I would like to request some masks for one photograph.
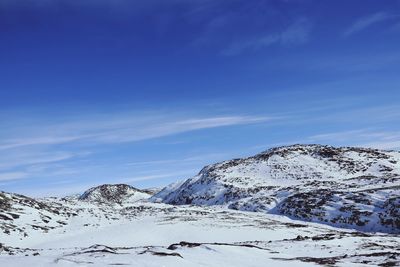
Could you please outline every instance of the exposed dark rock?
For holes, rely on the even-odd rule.
[[[125,184],[104,184],[99,186],[91,188],[83,193],[78,199],[84,201],[89,201],[107,204],[111,203],[120,204],[124,201],[128,199],[137,193],[147,194],[149,198],[150,196],[146,192]]]

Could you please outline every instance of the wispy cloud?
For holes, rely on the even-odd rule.
[[[241,40],[231,43],[227,48],[222,51],[223,54],[229,56],[238,54],[246,50],[258,50],[275,44],[282,45],[297,45],[307,43],[312,29],[312,24],[310,20],[305,18],[302,18],[297,20],[286,28],[280,32],[270,33],[250,39],[245,40]]]
[[[230,126],[261,123],[273,119],[272,117],[252,116],[216,116],[214,117],[175,118],[171,117],[150,117],[140,118],[130,117],[117,121],[113,118],[103,118],[97,123],[82,121],[71,124],[54,125],[46,126],[44,132],[40,131],[40,126],[29,129],[23,132],[33,132],[33,136],[8,139],[3,137],[3,141],[0,142],[0,150],[26,146],[43,145],[54,145],[74,142],[85,141],[92,143],[119,143],[140,141],[193,131],[198,130]],[[53,129],[63,129],[63,131],[57,131]]]
[[[400,140],[396,140],[398,141],[383,141],[367,143],[363,144],[362,146],[366,147],[370,147],[379,149],[392,150],[400,150]]]
[[[346,145],[368,147],[380,149],[400,149],[400,132],[386,131],[381,131],[370,129],[356,129],[358,130],[343,131],[328,133],[320,134],[311,136],[306,140],[309,142],[314,142],[321,143],[319,142],[342,144]]]
[[[78,156],[87,155],[87,153],[82,154],[78,152],[74,152],[56,151],[44,152],[40,150],[26,150],[24,151],[16,151],[4,153],[0,153],[0,169],[9,169],[21,166],[27,166],[39,164],[44,164],[58,162],[67,160]]]
[[[198,170],[196,169],[193,169],[189,170],[185,170],[169,173],[153,174],[138,176],[128,177],[117,180],[121,183],[131,183],[136,182],[153,180],[158,179],[169,178],[173,177],[174,178],[180,178],[182,179],[186,177],[195,175]]]
[[[252,124],[265,122],[273,119],[266,117],[238,116],[228,116],[226,117],[218,117],[196,118],[183,119],[174,121],[165,121],[167,122],[153,121],[152,123],[139,125],[135,127],[128,124],[122,128],[114,129],[103,132],[93,139],[99,142],[106,143],[115,143],[132,142],[152,139],[198,130],[215,128],[239,125]]]
[[[346,37],[352,35],[365,29],[373,25],[386,20],[396,17],[396,16],[389,14],[385,12],[377,12],[379,13],[372,14],[361,18],[354,22],[349,28],[345,30],[344,35]]]
[[[71,135],[73,136],[56,136],[34,137],[30,138],[10,139],[5,141],[1,144],[0,145],[0,150],[15,148],[23,146],[36,145],[51,145],[72,142],[91,137],[93,137],[93,135],[87,135],[75,136]]]
[[[5,172],[1,173],[0,171],[0,181],[6,181],[17,180],[22,179],[28,176],[28,174],[24,172]]]
[[[10,123],[7,127],[7,131],[1,132],[0,147],[0,172],[0,180],[5,181],[36,178],[45,179],[73,177],[92,177],[99,169],[104,170],[105,165],[94,167],[92,160],[96,160],[97,156],[92,154],[107,147],[113,151],[115,144],[132,143],[205,129],[263,123],[275,119],[271,117],[242,115],[220,116],[203,116],[168,114],[137,115],[116,112],[108,115],[101,114],[86,116],[80,116],[74,119],[68,118],[62,118],[60,123],[48,122],[42,117],[40,122],[33,119],[28,123],[21,124],[14,117],[7,121],[15,121],[15,129]],[[129,173],[163,164],[167,166],[185,166],[208,163],[204,158],[188,157],[178,160],[170,159],[164,160],[132,163],[124,166],[135,169],[126,172]],[[131,181],[142,181],[164,177],[165,173],[156,176],[148,175],[128,178]],[[118,168],[121,172],[125,171],[122,162],[113,168]]]
[[[183,164],[201,162],[213,160],[220,160],[225,158],[229,156],[229,154],[227,153],[210,153],[208,154],[204,154],[191,157],[175,159],[154,160],[150,161],[140,161],[127,163],[128,166],[156,166],[168,164],[169,165],[173,164],[177,164],[181,165]]]
[[[305,64],[300,66],[298,65],[290,66],[299,68],[308,69],[312,71],[334,71],[340,73],[370,72],[380,70],[386,68],[396,68],[396,66],[400,65],[400,54],[396,51],[385,51],[387,52],[372,55],[354,56],[345,55],[331,57],[333,56],[331,55],[325,58],[323,57],[315,59],[311,59]],[[303,64],[302,62],[299,63]]]
[[[340,142],[347,141],[356,137],[358,139],[361,137],[365,137],[365,135],[370,136],[371,134],[368,130],[364,129],[358,129],[360,130],[343,131],[326,133],[315,135],[309,137],[308,140],[312,142],[331,141]]]

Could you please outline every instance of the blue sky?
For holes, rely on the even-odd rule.
[[[140,188],[158,186],[193,176],[205,165],[223,160],[255,154],[273,146],[297,143],[314,143],[362,146],[390,149],[400,149],[400,1],[255,0],[251,1],[193,0],[152,0],[140,1],[118,0],[0,0],[0,190],[36,195],[62,195],[77,192],[101,183],[128,183]]]

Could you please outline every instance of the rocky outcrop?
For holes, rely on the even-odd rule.
[[[121,204],[131,203],[148,198],[152,195],[147,192],[140,190],[129,185],[123,184],[104,184],[90,189],[84,192],[78,199],[82,201],[95,202],[101,204],[118,204],[123,205]]]
[[[3,192],[0,192],[0,231],[8,235],[14,234],[27,237],[29,229],[37,230],[45,233],[51,229],[59,228],[66,224],[66,220],[69,218],[77,215],[75,212],[60,203],[42,201],[21,195]]]

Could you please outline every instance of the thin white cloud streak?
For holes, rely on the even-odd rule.
[[[9,139],[4,138],[0,145],[0,150],[15,148],[26,146],[43,145],[54,145],[77,142],[87,142],[87,144],[105,143],[116,143],[133,142],[168,136],[197,130],[239,125],[262,123],[274,119],[269,117],[245,116],[222,116],[220,117],[192,118],[186,119],[177,119],[167,118],[163,119],[150,117],[148,118],[128,118],[124,120],[116,120],[112,119],[101,120],[97,123],[83,121],[72,124],[57,125],[44,127],[44,132],[40,132],[40,127],[35,128],[34,130],[30,129],[23,130],[23,132],[33,132],[34,136]]]
[[[238,41],[231,43],[227,48],[222,51],[222,55],[231,56],[239,54],[247,50],[259,50],[275,44],[284,45],[298,45],[303,44],[308,42],[311,31],[313,26],[309,19],[301,18],[296,21],[290,25],[284,30],[278,33],[269,33],[263,36],[251,39]]]
[[[394,52],[384,53],[371,55],[367,56],[338,56],[325,58],[311,59],[307,61],[307,64],[303,64],[299,61],[301,65],[296,64],[296,65],[290,67],[294,68],[300,68],[312,71],[316,71],[320,70],[340,72],[369,72],[391,67],[392,68],[398,66],[400,63],[400,54],[396,51]]]
[[[158,160],[150,161],[134,162],[128,163],[125,165],[132,166],[139,166],[156,165],[173,164],[182,162],[186,162],[189,160],[184,159],[180,160],[176,160],[175,159],[171,160]]]
[[[93,135],[82,135],[80,136],[54,136],[40,137],[36,137],[24,139],[12,139],[8,140],[2,145],[0,145],[0,150],[2,150],[24,146],[35,145],[50,145],[66,143],[76,141],[87,138],[93,137]]]
[[[326,133],[322,134],[314,135],[308,138],[309,141],[313,142],[313,141],[317,142],[330,140],[332,141],[339,142],[346,141],[355,137],[359,138],[367,133],[367,130],[363,129],[359,130],[343,131],[338,132]]]
[[[370,147],[379,149],[390,150],[399,150],[400,148],[400,140],[396,141],[386,141],[368,143],[362,144],[362,146],[366,147]]]
[[[400,149],[400,132],[384,131],[376,131],[369,129],[360,129],[358,130],[346,131],[329,133],[316,135],[312,136],[307,139],[308,142],[325,142],[346,144],[351,146],[370,147],[370,148],[385,149],[391,150],[392,149]]]
[[[379,12],[365,17],[363,17],[354,22],[348,29],[346,29],[343,35],[347,37],[363,30],[377,23],[396,17],[385,12]]]
[[[338,98],[339,103],[327,108],[326,110],[315,110],[318,114],[310,116],[309,112],[313,110],[309,110],[302,115],[302,111],[296,112],[299,114],[296,118],[296,113],[289,114],[291,119],[285,122],[288,123],[296,124],[313,123],[321,123],[332,122],[351,125],[355,123],[368,125],[379,123],[380,124],[384,122],[390,125],[388,122],[396,124],[400,118],[400,105],[366,107],[368,108],[351,108],[350,102],[344,103],[350,99],[344,99],[341,103]],[[318,88],[322,90],[322,87]]]
[[[19,152],[8,153],[4,153],[0,154],[0,169],[9,169],[21,166],[27,166],[39,164],[48,164],[63,161],[77,157],[81,156],[85,156],[89,153],[85,152],[76,152],[76,153],[56,151],[52,152],[25,151],[22,152],[18,151]]]
[[[3,172],[5,173],[0,173],[0,181],[4,181],[19,180],[24,178],[28,176],[28,174],[24,172]]]
[[[178,159],[157,160],[149,161],[144,161],[127,163],[126,165],[131,166],[140,166],[159,165],[172,164],[170,165],[176,164],[180,164],[195,163],[205,161],[222,159],[227,157],[229,155],[226,153],[211,153],[209,154],[201,155],[190,157]]]
[[[16,122],[17,127],[8,126],[6,132],[1,133],[0,150],[0,171],[23,171],[29,175],[20,178],[38,177],[61,176],[76,174],[77,170],[71,172],[71,168],[65,168],[66,161],[73,162],[90,154],[89,150],[100,146],[131,142],[135,142],[198,130],[239,125],[262,123],[274,119],[268,117],[246,116],[189,117],[185,118],[174,115],[165,116],[155,115],[131,116],[125,113],[106,115],[99,115],[71,120],[58,124],[33,121],[26,123],[27,127],[21,127],[20,123]],[[196,161],[186,161],[186,164]],[[82,172],[82,165],[78,168]],[[15,138],[6,138],[11,135]]]
[[[293,56],[288,60],[272,59],[256,66],[256,70],[264,69],[270,69],[282,71],[297,71],[301,70],[306,72],[319,73],[342,74],[359,74],[364,72],[371,76],[371,72],[379,71],[385,69],[391,70],[399,67],[400,63],[400,55],[399,51],[394,49],[366,55],[345,54],[347,53],[337,54],[334,53],[330,54],[320,55],[317,57],[311,57],[300,54]],[[350,82],[363,77],[361,76],[355,75],[350,78],[342,79],[338,79],[334,82],[324,82],[333,86],[336,83]],[[399,27],[399,34],[400,32],[400,25]],[[318,86],[322,85],[320,82]]]
[[[271,120],[271,118],[263,117],[239,116],[233,116],[229,117],[218,117],[194,119],[188,119],[166,122],[155,122],[150,125],[143,125],[139,128],[135,127],[131,127],[121,128],[104,132],[94,138],[95,141],[103,143],[119,143],[140,141],[178,134],[198,130],[215,128],[229,126],[252,124],[264,122]]]
[[[193,170],[187,170],[169,173],[158,174],[154,174],[139,176],[135,176],[131,177],[123,178],[119,180],[118,179],[119,183],[129,183],[136,182],[153,180],[167,178],[177,177],[177,178],[181,177],[184,178],[188,176],[192,176],[196,174],[197,173],[195,169],[191,169]]]

